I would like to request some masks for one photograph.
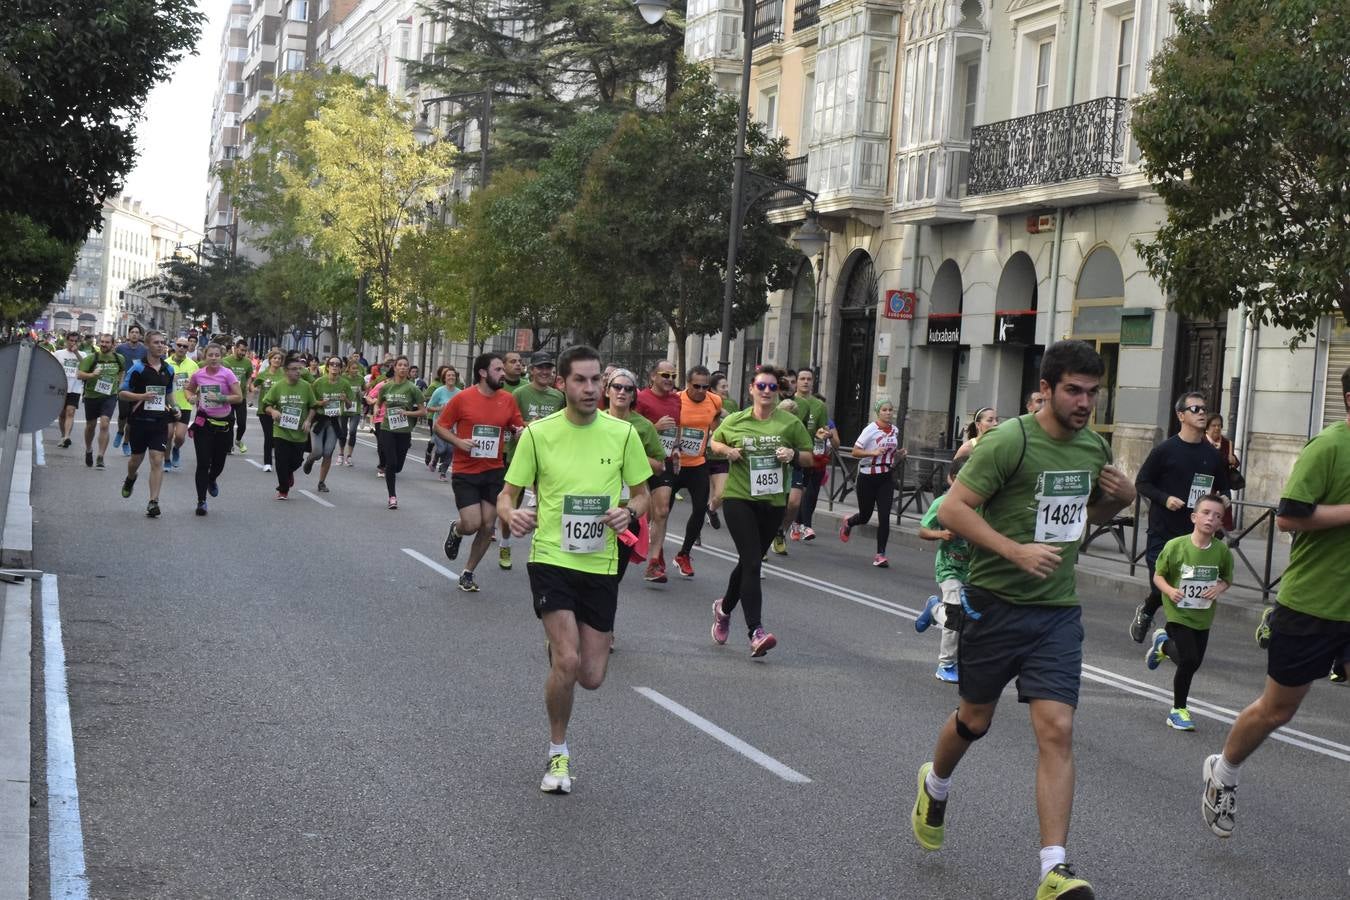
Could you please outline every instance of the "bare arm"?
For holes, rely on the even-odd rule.
[[[1314,507],[1310,516],[1296,516],[1285,514],[1276,516],[1277,526],[1281,531],[1295,533],[1325,530],[1350,525],[1350,504],[1319,504]]]

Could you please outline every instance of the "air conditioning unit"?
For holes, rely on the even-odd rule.
[[[1046,214],[1040,215],[1034,214],[1027,217],[1027,230],[1028,234],[1050,233],[1054,232],[1056,225],[1056,214]]]

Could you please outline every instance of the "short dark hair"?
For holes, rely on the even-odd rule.
[[[503,360],[502,356],[494,352],[482,352],[474,359],[474,369],[475,383],[484,380],[484,373],[490,369],[491,362],[495,360]]]
[[[709,387],[712,383],[710,370],[705,366],[700,364],[692,367],[688,370],[686,377],[686,384],[688,379],[698,375],[709,376]]]
[[[1221,507],[1226,505],[1223,496],[1211,493],[1203,496],[1197,499],[1193,507],[1194,510],[1198,511],[1201,504],[1207,502],[1213,502],[1219,504]]]
[[[557,371],[561,377],[566,378],[570,376],[573,364],[577,362],[593,360],[598,363],[601,358],[598,351],[588,345],[580,344],[566,348],[559,356],[557,362]]]
[[[1207,404],[1207,397],[1202,393],[1194,391],[1190,391],[1179,396],[1174,406],[1174,410],[1178,413],[1183,412],[1188,405],[1192,405],[1186,402],[1194,397],[1199,399]]]
[[[303,354],[295,351],[289,351],[284,358],[283,367],[289,367],[290,364],[295,363],[299,363],[304,364],[304,359]]]
[[[1067,373],[1099,378],[1105,374],[1105,363],[1092,345],[1080,340],[1061,340],[1047,348],[1042,360],[1040,376],[1053,390]]]

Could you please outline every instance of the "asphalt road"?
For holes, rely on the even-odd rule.
[[[548,737],[541,695],[546,666],[519,545],[513,572],[498,571],[494,547],[479,572],[480,594],[459,593],[440,549],[452,506],[450,491],[422,466],[420,437],[401,480],[399,512],[388,511],[367,434],[355,468],[333,471],[330,494],[274,502],[254,419],[245,456],[232,455],[207,519],[194,518],[191,467],[167,475],[161,520],[145,519],[146,477],[130,501],[118,496],[124,461],[115,451],[106,472],[85,469],[78,449],[50,449],[34,483],[36,565],[57,574],[90,895],[111,898],[713,897],[1032,897],[1037,879],[1033,743],[1025,711],[1007,693],[992,730],[955,773],[944,850],[925,854],[909,832],[915,777],[956,694],[933,678],[938,633],[914,634],[911,620],[933,588],[931,554],[895,541],[889,570],[874,569],[865,532],[843,547],[830,532],[769,562],[764,620],[781,642],[764,660],[750,660],[738,613],[727,647],[709,641],[710,607],[731,568],[727,533],[705,529],[695,577],[653,587],[631,572],[621,592],[617,646],[604,687],[579,695],[569,740],[578,777],[570,797],[539,793]],[[1321,898],[1350,896],[1345,812],[1350,781],[1349,690],[1319,683],[1294,724],[1305,746],[1271,741],[1244,767],[1236,835],[1221,842],[1199,818],[1201,760],[1220,746],[1228,717],[1260,692],[1265,663],[1252,641],[1250,612],[1221,612],[1192,694],[1198,733],[1168,730],[1171,669],[1149,672],[1125,631],[1132,600],[1085,595],[1086,671],[1076,728],[1077,791],[1069,858],[1104,898]],[[47,791],[40,616],[35,603],[33,791],[40,800]],[[33,818],[32,896],[49,896],[47,811],[39,801]],[[669,711],[675,704],[769,757],[767,768]]]

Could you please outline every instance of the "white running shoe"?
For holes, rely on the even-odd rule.
[[[569,756],[564,754],[556,754],[550,757],[548,768],[540,783],[540,791],[558,794],[569,794],[572,787],[572,781]]]

